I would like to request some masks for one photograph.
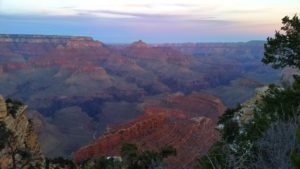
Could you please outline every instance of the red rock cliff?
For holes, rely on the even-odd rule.
[[[220,100],[212,96],[204,94],[193,94],[189,96],[170,96],[166,99],[147,103],[144,105],[145,109],[145,113],[141,116],[133,120],[126,123],[114,126],[108,127],[106,133],[95,142],[80,149],[72,158],[76,161],[83,160],[89,158],[104,156],[110,156],[119,155],[120,148],[124,142],[136,143],[141,148],[154,150],[165,145],[173,145],[177,150],[177,156],[166,159],[166,164],[169,169],[182,168],[192,166],[199,154],[206,151],[218,136],[218,134],[215,128],[215,122],[217,117],[222,114],[225,108]],[[149,106],[155,107],[151,109]]]

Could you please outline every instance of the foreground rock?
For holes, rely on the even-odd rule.
[[[9,99],[5,101],[0,94],[0,158],[0,169],[76,169],[75,165],[69,160],[61,159],[46,159],[42,153],[40,147],[34,127],[33,122],[27,118],[26,114],[26,110],[27,106],[17,101],[13,101]]]
[[[41,153],[39,145],[37,141],[37,137],[34,131],[34,128],[31,122],[27,118],[25,112],[27,106],[23,105],[19,105],[15,103],[11,102],[6,104],[4,100],[0,95],[0,105],[1,111],[0,123],[2,123],[6,126],[7,130],[9,130],[13,133],[9,137],[8,142],[3,149],[0,149],[0,168],[5,169],[13,167],[18,168],[27,168],[32,167],[45,168],[45,161],[44,157]],[[22,156],[26,153],[26,157]],[[15,112],[11,111],[15,110]]]

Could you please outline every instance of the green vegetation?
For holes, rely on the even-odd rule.
[[[253,108],[252,116],[248,118],[248,122],[241,123],[239,116],[241,107],[239,106],[233,109],[228,109],[220,119],[218,123],[221,139],[212,146],[206,155],[201,156],[198,160],[197,168],[206,169],[290,169],[300,169],[300,127],[296,128],[300,123],[300,114],[299,110],[300,104],[300,76],[294,75],[294,84],[284,89],[274,85],[270,85],[268,89],[259,101],[258,100]],[[271,64],[275,68],[282,68],[286,66],[290,66],[300,69],[300,21],[296,14],[293,18],[285,17],[282,19],[283,27],[280,29],[284,31],[283,35],[277,31],[274,38],[268,38],[265,47],[265,57],[261,60],[266,64]]]
[[[295,68],[300,68],[300,35],[299,37],[300,29],[300,21],[297,15],[296,15],[292,18],[291,18],[287,16],[282,19],[282,23],[283,25],[280,29],[285,33],[282,33],[278,31],[276,31],[274,39],[269,37],[267,40],[267,42],[265,45],[265,56],[262,60],[263,63],[267,64],[271,64],[275,68],[282,68],[288,66],[297,67]]]
[[[176,149],[170,146],[166,146],[161,148],[158,152],[145,150],[147,151],[145,151],[139,150],[137,146],[134,144],[124,143],[121,149],[121,158],[117,157],[112,157],[108,158],[102,157],[96,159],[83,161],[79,163],[80,168],[85,169],[162,169],[164,168],[163,159],[168,157],[171,156],[175,156],[176,154]]]
[[[70,169],[76,169],[75,165],[71,160],[65,159],[63,157],[60,157],[52,159],[46,158],[46,164],[45,168],[48,169],[50,168],[50,165],[54,165],[56,167],[54,168],[61,169],[59,168]]]

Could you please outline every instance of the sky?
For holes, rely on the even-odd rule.
[[[100,41],[107,43],[129,43],[140,39],[150,43],[187,42],[241,42],[253,40],[265,40],[268,36],[272,36],[275,30],[279,30],[282,18],[287,15],[292,16],[300,11],[300,0],[0,0],[0,34],[35,34],[58,35],[90,36]]]

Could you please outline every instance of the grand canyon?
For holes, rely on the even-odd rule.
[[[145,149],[153,149],[165,145],[171,145],[177,148],[178,154],[175,161],[172,156],[166,162],[170,169],[192,166],[199,154],[206,152],[218,135],[215,129],[218,118],[225,111],[226,107],[232,107],[239,103],[243,102],[253,96],[255,88],[271,83],[278,83],[280,72],[262,64],[260,61],[263,56],[263,41],[253,41],[242,43],[190,43],[148,44],[140,40],[129,44],[106,44],[89,37],[33,35],[9,35],[1,34],[0,39],[0,93],[6,98],[17,99],[28,105],[28,117],[33,121],[43,153],[48,157],[59,157],[72,158],[76,161],[99,156],[117,156],[123,142],[132,142]]]
[[[0,0],[0,169],[300,169],[300,0],[242,0],[164,0],[107,0]]]

